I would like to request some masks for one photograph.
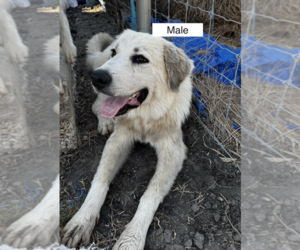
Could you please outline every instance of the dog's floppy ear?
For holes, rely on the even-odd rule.
[[[169,85],[170,89],[174,92],[178,92],[180,84],[184,81],[185,78],[189,76],[193,69],[194,68],[192,60],[184,53],[182,49],[178,48],[173,44],[170,42],[166,42],[164,46],[164,56],[165,66],[169,83]]]

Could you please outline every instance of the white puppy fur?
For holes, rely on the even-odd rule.
[[[32,246],[49,246],[46,244],[51,244],[51,238],[55,232],[58,228],[59,224],[59,176],[57,176],[55,181],[53,182],[52,187],[49,191],[37,206],[29,212],[13,223],[5,230],[5,234],[3,239],[3,243],[13,247],[18,248]]]
[[[59,174],[53,183],[51,188],[37,206],[12,224],[5,230],[3,243],[16,248],[34,246],[46,246],[51,245],[51,238],[59,226]],[[44,65],[49,73],[59,73],[59,36],[56,36],[45,43]],[[55,113],[59,114],[59,101],[53,107]],[[59,88],[54,85],[55,89],[59,92]]]
[[[10,13],[12,7],[9,0],[1,0],[0,3],[0,39],[2,42],[2,44],[10,58],[12,62],[19,63],[25,62],[28,56],[28,50],[27,46],[24,45],[20,36],[17,28],[15,22]]]
[[[88,42],[87,51],[87,64],[90,71],[103,70],[108,71],[112,79],[111,84],[102,91],[111,96],[129,96],[145,88],[149,89],[147,97],[138,108],[129,110],[126,114],[114,117],[114,132],[109,138],[105,146],[100,163],[88,194],[82,206],[72,219],[68,222],[63,231],[62,243],[69,247],[85,246],[89,244],[92,231],[99,218],[99,213],[109,189],[109,185],[128,155],[135,141],[148,142],[156,149],[158,160],[156,171],[146,191],[140,200],[136,213],[114,246],[113,250],[140,250],[144,249],[147,232],[156,210],[171,187],[181,167],[186,155],[186,147],[183,142],[182,137],[181,125],[189,113],[192,91],[191,73],[194,66],[191,60],[185,55],[183,51],[164,39],[152,36],[148,34],[125,30],[115,41],[106,34],[101,33],[95,36]],[[99,131],[104,132],[110,119],[103,118],[100,113],[100,106],[103,100],[108,97],[98,91],[98,97],[93,107],[94,112],[99,120]],[[133,63],[133,55],[142,55],[148,59],[148,63],[139,64]],[[112,49],[117,52],[112,58]]]
[[[77,54],[77,49],[73,42],[70,31],[69,24],[66,14],[66,10],[67,8],[65,0],[60,0],[60,36],[63,53],[67,62],[71,63],[75,63]]]

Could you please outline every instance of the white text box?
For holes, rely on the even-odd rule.
[[[153,23],[152,26],[152,35],[154,36],[169,37],[203,37],[203,23]]]

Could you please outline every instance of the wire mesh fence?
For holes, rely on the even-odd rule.
[[[241,111],[240,107],[241,97],[241,82],[240,73],[241,67],[240,44],[240,28],[241,24],[240,15],[240,1],[232,1],[230,4],[219,1],[210,0],[204,1],[169,0],[165,1],[156,0],[152,2],[153,22],[160,23],[176,23],[180,22],[187,23],[195,23],[199,22],[204,23],[204,36],[201,38],[177,38],[175,37],[170,39],[175,45],[184,49],[187,55],[194,61],[195,69],[193,73],[194,95],[197,108],[192,108],[192,113],[209,134],[219,145],[227,155],[222,158],[225,161],[234,163],[239,167],[240,163],[241,125]]]
[[[299,158],[300,146],[300,113],[299,109],[300,85],[299,79],[300,69],[300,42],[298,10],[298,5],[293,6],[293,1],[287,1],[284,7],[280,1],[268,2],[257,0],[245,0],[245,9],[242,10],[242,80],[243,84],[242,93],[242,128],[243,138],[253,138],[260,144],[259,149],[264,155],[269,162],[289,164],[299,170],[300,156]],[[246,142],[245,147],[249,147]]]

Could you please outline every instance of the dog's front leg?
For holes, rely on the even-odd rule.
[[[17,27],[11,15],[5,10],[0,8],[0,36],[2,37],[3,41],[4,47],[9,56],[12,62],[21,63],[27,60],[28,54],[28,50],[27,46],[24,45],[20,36],[18,32]]]
[[[120,128],[113,133],[108,140],[105,146],[101,160],[88,194],[81,208],[67,224],[63,230],[62,243],[70,248],[81,246],[87,246],[90,242],[90,238],[94,227],[99,218],[99,213],[103,204],[109,188],[109,185],[130,151],[134,142],[128,135],[124,129]]]
[[[125,231],[121,235],[114,247],[113,250],[143,250],[144,248],[147,232],[157,208],[171,188],[176,177],[182,166],[185,155],[186,148],[181,138],[176,140],[170,139],[163,140],[155,145],[158,156],[158,163],[156,171],[146,191],[142,197],[134,217],[126,227]]]
[[[77,53],[77,49],[73,42],[70,31],[69,24],[67,17],[63,9],[60,12],[60,36],[62,48],[65,58],[68,63],[74,63],[76,60]],[[66,0],[61,0],[64,1]]]

